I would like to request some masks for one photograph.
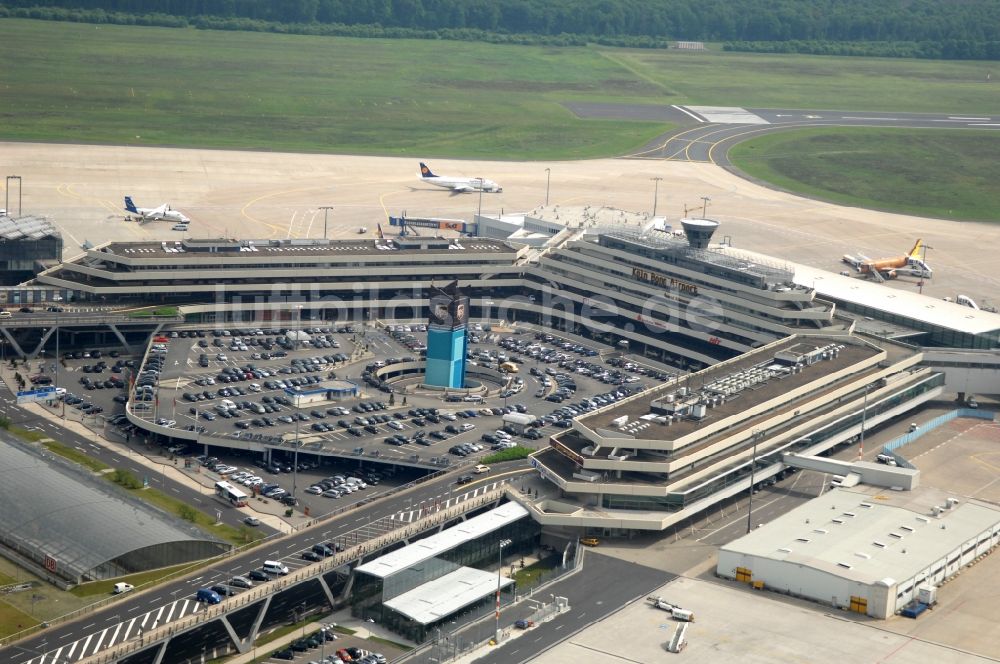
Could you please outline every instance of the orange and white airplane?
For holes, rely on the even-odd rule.
[[[911,250],[906,254],[898,256],[876,259],[871,259],[861,254],[855,255],[843,255],[842,261],[852,266],[860,273],[869,275],[879,281],[895,278],[901,274],[909,275],[924,278],[932,278],[933,270],[924,260],[924,247],[922,239],[918,239]]]

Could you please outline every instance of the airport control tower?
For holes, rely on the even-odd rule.
[[[703,219],[681,219],[681,224],[690,246],[696,249],[707,249],[713,235],[719,226],[719,222],[714,220],[702,218]]]
[[[430,311],[428,324],[425,381],[426,385],[449,388],[462,388],[465,384],[469,298],[460,292],[456,281],[441,289],[435,289],[431,294],[429,306]]]

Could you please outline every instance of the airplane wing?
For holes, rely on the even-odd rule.
[[[148,210],[144,215],[144,216],[155,219],[162,219],[168,210],[168,206],[164,204],[158,207]]]
[[[468,184],[457,184],[451,187],[453,191],[460,193],[471,192],[476,190],[474,187]]]

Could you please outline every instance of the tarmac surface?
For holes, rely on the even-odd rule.
[[[182,239],[170,222],[124,222],[123,197],[130,194],[140,207],[168,203],[193,219],[189,235],[196,237],[285,238],[323,237],[326,224],[328,237],[356,237],[361,226],[374,234],[379,223],[388,236],[396,231],[387,225],[387,214],[472,219],[476,213],[523,212],[538,208],[548,198],[551,206],[606,206],[640,212],[656,209],[672,223],[685,214],[700,216],[707,197],[706,215],[723,222],[716,239],[730,238],[733,246],[833,271],[842,270],[841,255],[863,253],[873,258],[903,254],[919,236],[932,248],[926,257],[936,273],[922,291],[937,298],[967,294],[981,304],[990,304],[1000,282],[990,251],[976,248],[998,246],[1000,225],[931,219],[838,206],[783,193],[747,181],[714,164],[654,159],[604,159],[570,162],[428,161],[433,171],[448,175],[492,178],[504,186],[503,194],[456,194],[418,182],[417,157],[395,158],[134,147],[0,143],[9,171],[22,175],[24,213],[48,215],[64,232],[64,258],[80,254],[84,242]],[[886,287],[917,291],[916,281],[900,278]]]

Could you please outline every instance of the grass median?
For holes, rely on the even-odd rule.
[[[994,221],[1000,220],[1000,165],[1000,133],[962,129],[940,130],[907,130],[872,128],[844,128],[824,127],[781,132],[736,145],[730,152],[731,162],[746,173],[790,191],[840,204],[953,220]]]
[[[98,460],[72,447],[53,441],[42,443],[45,448],[54,453],[89,469],[95,472],[101,472],[110,468],[109,466]]]
[[[158,507],[171,514],[197,526],[207,533],[236,546],[241,546],[261,540],[265,536],[261,532],[245,526],[237,527],[226,524],[219,524],[214,517],[193,507],[187,503],[152,487],[144,487],[142,482],[128,471],[117,470],[106,476],[109,480],[118,484],[127,490],[137,498]]]
[[[74,587],[69,592],[78,597],[92,597],[96,595],[110,595],[115,584],[121,582],[129,583],[139,589],[148,584],[154,584],[159,581],[188,569],[193,569],[200,564],[196,562],[133,574],[107,580],[89,582]]]

